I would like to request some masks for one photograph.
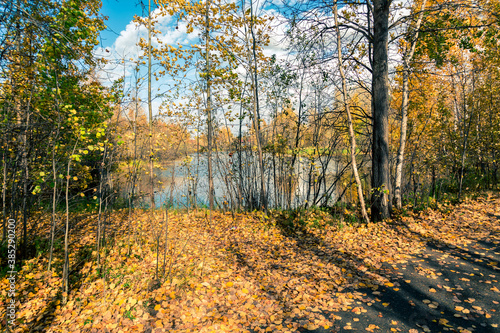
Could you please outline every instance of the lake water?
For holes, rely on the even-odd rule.
[[[316,197],[316,204],[323,202],[328,204],[335,201],[338,194],[334,185],[339,173],[339,163],[333,160],[317,159],[313,161],[303,158],[297,158],[294,169],[290,168],[290,158],[278,160],[269,155],[265,157],[265,176],[268,206],[273,208],[289,206],[294,207],[302,206],[309,196],[310,203]],[[208,207],[208,171],[206,154],[192,154],[183,159],[178,160],[168,165],[164,168],[154,170],[161,184],[155,190],[155,201],[156,207],[162,207],[166,204],[171,207],[182,208],[197,206],[202,207]],[[238,154],[214,153],[213,158],[215,201],[217,206],[230,208],[232,205],[237,207],[238,198],[246,198],[247,207],[252,196],[258,198],[260,191],[260,175],[256,158],[253,154],[243,153],[241,159],[243,174],[239,174],[240,160]],[[276,185],[276,180],[285,178],[289,179]],[[243,186],[238,189],[238,182],[243,182]],[[292,191],[287,184],[291,184]],[[326,176],[321,178],[321,174]]]

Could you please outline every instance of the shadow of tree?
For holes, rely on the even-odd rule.
[[[445,327],[451,328],[481,327],[481,332],[495,333],[494,322],[485,317],[487,305],[496,299],[495,291],[483,296],[484,291],[479,284],[485,282],[479,279],[480,275],[496,274],[495,269],[485,260],[485,256],[463,248],[459,248],[438,238],[416,232],[404,224],[388,225],[403,238],[411,236],[416,241],[426,245],[419,256],[413,256],[408,263],[400,262],[384,262],[380,265],[374,265],[367,261],[367,257],[345,249],[341,249],[302,224],[292,225],[288,222],[282,223],[278,220],[276,225],[285,239],[285,244],[292,244],[299,258],[309,258],[325,264],[333,264],[342,271],[342,279],[341,283],[333,277],[327,278],[323,275],[319,276],[315,271],[303,272],[289,272],[283,262],[291,259],[279,255],[279,249],[264,244],[258,251],[264,261],[270,261],[271,274],[276,271],[276,276],[285,276],[320,284],[335,285],[326,292],[333,300],[343,294],[344,299],[353,298],[345,304],[330,309],[322,308],[321,315],[337,318],[333,329],[316,328],[313,332],[323,332],[342,331],[347,322],[355,323],[354,318],[360,319],[358,329],[363,329],[373,323],[383,330],[390,331],[391,323],[397,322],[396,327],[400,329],[418,328],[422,329],[426,327],[433,332],[441,330]],[[293,291],[273,286],[266,286],[267,295],[277,300],[284,311],[288,312],[297,305],[287,295]],[[233,242],[231,247],[238,265],[249,269],[255,277],[259,273],[246,252],[240,249],[237,242]],[[453,297],[462,304],[472,299],[481,300],[481,307],[484,311],[471,309],[468,314],[464,313],[457,314]],[[302,323],[309,318],[310,313],[306,313],[301,316],[295,316],[292,321]],[[458,267],[452,269],[450,261],[459,260]],[[443,287],[444,283],[452,284],[447,288]],[[298,331],[311,331],[301,327]],[[390,281],[387,285],[381,281]]]
[[[446,242],[437,235],[431,235],[411,229],[409,225],[404,223],[397,223],[401,228],[393,228],[400,234],[411,234],[426,245],[423,253],[414,258],[411,267],[418,275],[413,274],[417,279],[412,282],[413,287],[408,291],[408,284],[402,284],[401,289],[412,298],[421,300],[424,296],[431,301],[437,301],[440,309],[439,313],[431,309],[423,312],[427,325],[432,331],[440,329],[439,320],[446,323],[449,327],[462,328],[475,326],[480,327],[482,333],[498,332],[492,325],[498,324],[491,320],[492,315],[488,318],[487,308],[494,313],[499,311],[500,307],[494,303],[498,296],[494,291],[484,288],[489,285],[488,279],[493,280],[497,278],[496,259],[494,254],[475,251]],[[469,246],[473,248],[480,245],[483,250],[492,250],[496,249],[495,243],[482,241],[472,235],[468,240]],[[457,307],[468,308],[464,312],[456,311]],[[439,291],[428,292],[437,285]],[[419,289],[420,295],[412,292]]]

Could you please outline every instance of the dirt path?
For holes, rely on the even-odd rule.
[[[349,290],[354,296],[348,307],[336,312],[335,326],[328,330],[319,329],[315,332],[344,332],[348,331],[395,332],[461,332],[465,333],[474,332],[489,333],[500,332],[500,266],[500,235],[497,228],[489,233],[474,233],[474,226],[482,223],[485,218],[500,225],[499,201],[495,200],[477,208],[485,211],[473,212],[474,208],[463,205],[442,221],[446,234],[450,234],[450,228],[456,228],[456,232],[450,236],[454,241],[442,239],[438,230],[440,222],[427,223],[419,220],[415,223],[426,224],[420,232],[407,228],[407,232],[426,243],[423,253],[411,256],[407,263],[384,265],[378,273],[391,280],[381,288],[353,288]],[[401,225],[406,229],[406,224],[402,221]],[[437,231],[432,232],[433,226]]]

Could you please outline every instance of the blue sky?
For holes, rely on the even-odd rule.
[[[101,38],[102,48],[111,47],[119,35],[121,31],[125,30],[127,26],[136,14],[142,16],[142,9],[141,0],[102,0],[102,7],[101,12],[104,16],[108,16],[108,20],[104,23],[109,27],[101,33]],[[142,3],[147,7],[147,0],[142,0]],[[152,0],[152,7],[154,4]]]
[[[124,75],[128,77],[133,72],[134,63],[144,52],[137,47],[139,39],[147,37],[147,30],[145,26],[139,26],[132,21],[135,15],[146,17],[147,13],[148,0],[102,0],[101,14],[108,17],[106,22],[107,28],[101,32],[100,44],[95,51],[95,55],[109,60],[108,64],[101,68],[100,76],[104,83],[110,84],[115,80]],[[168,15],[161,15],[161,10],[151,1],[153,15],[157,21],[155,29],[161,31],[160,35],[152,38],[153,47],[157,46],[159,41],[166,45],[174,45],[181,44],[188,47],[199,40],[199,30],[188,34],[186,22],[176,21]],[[281,46],[277,45],[280,38],[273,34],[271,45],[265,48],[265,53],[269,55],[285,53]],[[125,68],[122,63],[124,59],[126,63]]]
[[[101,15],[109,17],[105,23],[108,27],[100,33],[100,44],[95,51],[95,55],[107,59],[108,63],[102,66],[99,70],[99,76],[102,82],[106,85],[110,85],[117,79],[125,75],[125,89],[130,91],[135,81],[134,68],[139,57],[143,53],[137,45],[138,39],[147,37],[147,29],[132,22],[135,15],[146,17],[147,13],[148,0],[102,0]],[[167,15],[158,17],[158,23],[156,26],[162,33],[157,37],[167,44],[174,45],[178,43],[187,44],[197,38],[196,34],[188,35],[186,32],[186,24],[173,24],[170,16]],[[153,104],[154,113],[156,114],[162,100],[154,99]],[[146,67],[141,65],[138,73],[138,77],[144,77],[146,72]],[[159,10],[152,0],[152,10],[155,14],[159,14]],[[146,99],[144,86],[139,94],[144,102]],[[158,92],[159,84],[153,79],[153,90]],[[154,46],[158,44],[156,36],[152,41]],[[161,83],[166,83],[163,79]],[[145,85],[144,80],[141,85]]]
[[[143,52],[137,45],[139,39],[147,37],[147,30],[145,26],[139,26],[132,22],[134,15],[147,17],[148,0],[102,0],[101,15],[109,17],[105,24],[109,27],[101,32],[100,44],[95,51],[96,56],[105,58],[109,61],[99,69],[99,76],[104,85],[111,85],[116,79],[125,76],[125,87],[127,91],[133,87],[137,77],[145,77],[146,67],[142,64],[138,73],[133,70]],[[161,10],[152,2],[153,17],[157,19],[155,29],[160,31],[160,34],[152,39],[153,47],[157,46],[159,40],[165,45],[175,45],[180,44],[187,46],[197,43],[199,36],[199,30],[187,34],[187,23],[182,21],[177,21],[168,15],[161,15]],[[282,26],[272,36],[271,45],[265,48],[265,52],[269,57],[273,54],[285,55],[286,53],[278,41],[283,35]],[[161,85],[165,86],[169,81],[164,78],[159,82],[153,81],[153,90],[161,94]],[[156,98],[153,102],[154,113],[156,114],[162,100]],[[144,93],[141,88],[140,97],[145,101]],[[153,70],[158,67],[153,63]]]

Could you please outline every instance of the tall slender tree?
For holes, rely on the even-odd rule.
[[[396,200],[396,207],[401,210],[402,206],[402,190],[401,192],[403,170],[404,156],[406,141],[408,116],[409,92],[409,79],[411,68],[411,64],[417,43],[419,31],[422,21],[427,0],[421,0],[420,9],[417,13],[417,18],[415,24],[408,27],[407,40],[403,47],[402,88],[401,114],[400,137],[399,148],[397,153],[395,181],[394,192],[394,196]]]
[[[342,52],[342,47],[338,16],[338,4],[336,1],[333,8],[337,39],[337,50],[339,66],[339,70],[342,82],[342,102],[347,115],[349,137],[350,141],[350,151],[352,171],[355,179],[362,216],[364,221],[368,224],[369,220],[365,205],[362,184],[359,175],[356,159],[356,141],[353,124],[348,97],[346,77],[344,71],[344,66]]]

